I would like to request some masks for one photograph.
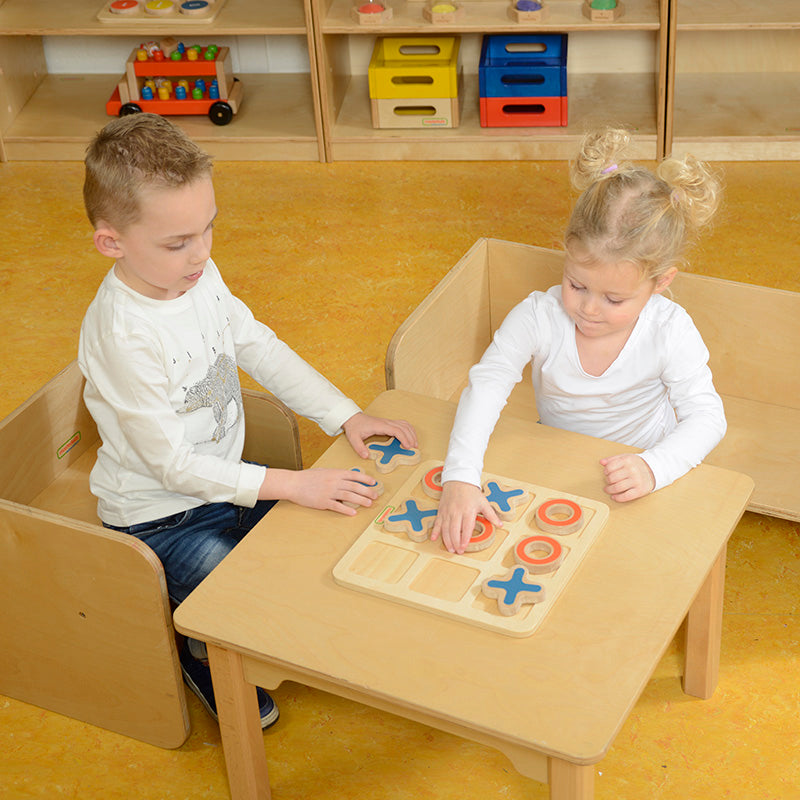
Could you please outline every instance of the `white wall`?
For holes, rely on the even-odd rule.
[[[134,47],[144,40],[141,36],[95,36],[87,37],[44,37],[44,47],[49,73],[58,74],[115,74],[124,72],[125,63]],[[191,35],[185,39],[188,45],[197,43],[203,45],[214,43],[231,49],[233,69],[235,73],[306,73],[310,71],[306,40],[304,36],[263,36],[209,37]]]

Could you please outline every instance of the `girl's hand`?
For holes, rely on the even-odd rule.
[[[476,516],[480,514],[497,527],[502,527],[502,522],[479,487],[461,481],[448,481],[443,484],[443,489],[438,511],[430,537],[431,541],[436,541],[441,534],[443,544],[449,552],[462,554],[474,532],[476,523]]]
[[[317,509],[330,510],[350,516],[356,515],[356,509],[344,504],[348,502],[368,508],[378,496],[373,477],[361,472],[352,470],[326,469],[285,470],[268,468],[258,499],[287,499],[301,506]]]
[[[602,459],[600,463],[604,469],[606,483],[605,490],[613,499],[619,502],[624,502],[636,499],[652,492],[655,487],[655,478],[649,466],[639,455],[631,454],[624,454]]]
[[[386,435],[397,438],[403,447],[409,449],[414,449],[418,447],[416,432],[411,424],[403,420],[390,420],[372,416],[359,412],[345,422],[342,426],[346,436],[354,451],[362,458],[368,458],[369,452],[363,441],[371,436],[376,435]]]

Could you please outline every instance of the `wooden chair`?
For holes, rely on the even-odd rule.
[[[725,408],[729,428],[725,437],[705,462],[750,475],[756,484],[748,509],[757,513],[800,521],[800,354],[800,293],[680,272],[670,288],[670,296],[690,313],[710,352],[710,366]],[[481,358],[493,335],[513,306],[534,290],[545,290],[561,281],[564,252],[492,239],[479,239],[393,334],[386,356],[386,386],[456,402],[467,383],[469,368]],[[528,372],[514,389],[503,413],[530,418],[536,414],[535,399]]]
[[[99,443],[96,427],[82,400],[84,380],[74,361],[0,424],[0,693],[161,747],[178,748],[189,735],[189,723],[163,568],[151,549],[133,537],[103,528],[96,515],[96,500],[89,491],[88,477]],[[269,395],[243,390],[248,427],[245,457],[283,468],[302,469],[296,418],[288,408]]]

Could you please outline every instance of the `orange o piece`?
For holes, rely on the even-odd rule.
[[[548,536],[530,536],[517,543],[514,550],[514,557],[517,562],[533,573],[544,573],[554,571],[559,567],[563,558],[563,548],[558,541]],[[545,555],[537,557],[530,554],[531,550],[545,551]]]
[[[422,489],[425,494],[434,499],[440,499],[443,489],[441,479],[443,467],[441,465],[431,469],[423,476],[422,483]]]
[[[481,516],[476,517],[476,528],[465,548],[465,552],[477,552],[486,549],[491,545],[494,538],[494,527],[488,520]]]
[[[576,503],[568,499],[558,498],[546,501],[539,506],[535,513],[535,521],[538,528],[546,532],[564,535],[574,533],[583,526],[583,516],[581,507]],[[562,519],[552,516],[554,514],[567,514],[566,518]]]

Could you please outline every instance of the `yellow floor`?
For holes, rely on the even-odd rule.
[[[230,286],[280,335],[363,405],[382,390],[384,352],[393,330],[478,237],[487,236],[557,247],[572,200],[565,163],[523,163],[217,164],[216,183],[220,216],[216,224],[214,256]],[[600,769],[595,788],[598,800],[800,798],[800,647],[796,625],[800,592],[799,524],[746,514],[733,536],[729,550],[720,684],[712,700],[702,702],[683,695],[680,688],[681,638],[671,646]],[[547,787],[520,776],[503,756],[484,747],[294,684],[276,691],[282,720],[264,736],[275,800],[382,799],[534,800],[547,797]],[[81,316],[109,265],[94,249],[81,204],[82,165],[76,163],[0,163],[0,276],[2,329],[6,344],[0,391],[0,418],[11,411],[75,355]],[[136,798],[142,800],[225,798],[228,794],[218,729],[190,694],[192,736],[179,751],[164,751],[0,696],[0,798]],[[800,292],[800,163],[723,164],[727,186],[726,203],[714,227],[692,256],[693,271]],[[306,423],[301,426],[305,461],[311,463],[325,447],[326,437]]]

